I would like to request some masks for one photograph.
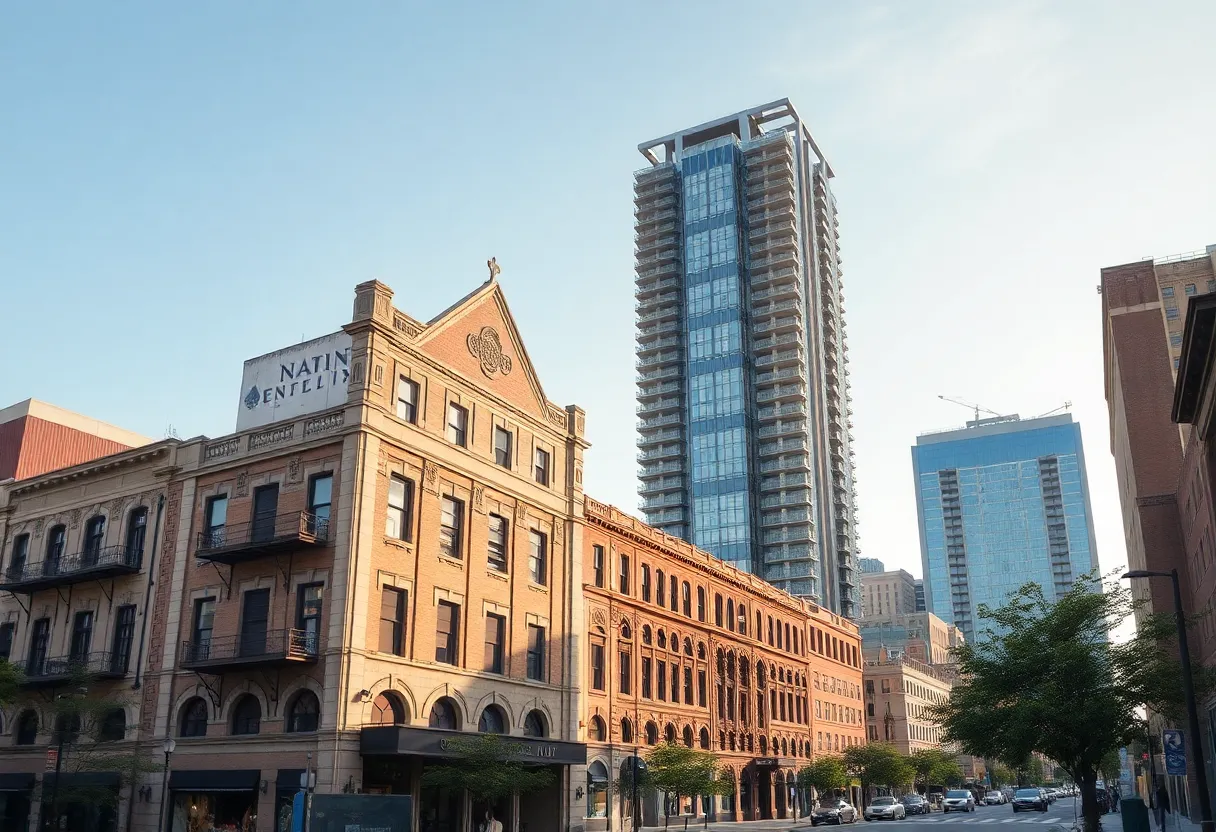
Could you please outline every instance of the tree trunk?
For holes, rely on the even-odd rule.
[[[1095,770],[1079,770],[1080,775],[1078,784],[1081,790],[1082,806],[1082,812],[1085,832],[1098,832],[1102,812],[1096,793],[1096,784],[1097,776]]]

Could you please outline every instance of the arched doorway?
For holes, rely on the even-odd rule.
[[[778,770],[775,775],[774,782],[775,787],[774,792],[776,817],[783,819],[787,817],[787,792],[784,772]]]

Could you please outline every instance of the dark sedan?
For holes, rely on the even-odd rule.
[[[906,795],[899,800],[904,806],[907,815],[922,814],[930,814],[930,805],[921,795]]]
[[[1046,794],[1043,790],[1035,788],[1017,790],[1011,802],[1014,814],[1024,810],[1029,811],[1035,810],[1046,813],[1049,803]]]
[[[819,807],[814,810],[811,820],[814,827],[823,824],[833,824],[840,825],[846,823],[854,823],[857,819],[857,813],[854,807],[842,799],[828,799],[821,802]]]

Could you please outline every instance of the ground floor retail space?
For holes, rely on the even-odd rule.
[[[121,804],[120,777],[117,773],[99,772],[45,773],[41,778],[34,772],[0,773],[0,832],[28,832],[34,828],[48,832],[63,828],[72,832],[117,832]]]
[[[291,825],[291,808],[295,794],[301,790],[303,769],[279,769],[275,778],[264,778],[261,769],[183,770],[171,772],[169,783],[168,832],[254,832],[259,828],[271,828],[277,832],[289,832]],[[271,813],[270,821],[259,824],[259,814],[266,812]]]
[[[493,802],[478,800],[466,794],[424,786],[422,780],[428,767],[451,765],[456,760],[451,741],[461,736],[460,732],[396,726],[365,728],[361,734],[362,772],[361,792],[373,794],[412,795],[415,815],[413,828],[421,832],[563,832],[567,829],[570,810],[571,766],[582,766],[586,761],[585,745],[577,743],[533,738],[509,737],[511,753],[517,761],[553,772],[550,784],[542,790]]]

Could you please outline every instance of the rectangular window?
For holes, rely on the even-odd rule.
[[[883,693],[891,693],[890,683],[889,679],[881,679],[881,689]]]
[[[642,657],[641,662],[641,697],[648,699],[652,698],[651,667],[652,662],[650,657]]]
[[[455,403],[449,403],[448,410],[446,434],[449,442],[460,447],[467,447],[467,436],[468,410]]]
[[[412,540],[412,512],[414,496],[414,482],[395,474],[390,479],[388,502],[385,533],[387,537],[403,540]]]
[[[15,623],[11,622],[0,624],[0,660],[6,661],[10,660],[15,633]]]
[[[11,578],[20,579],[24,572],[28,557],[30,537],[29,533],[15,536],[7,574]]]
[[[378,648],[379,652],[405,656],[405,630],[407,593],[404,589],[382,586],[379,639]]]
[[[26,670],[28,675],[43,675],[46,665],[50,634],[51,622],[49,618],[42,618],[34,621],[32,628],[29,646],[28,663]]]
[[[1171,346],[1176,347],[1181,346],[1182,340],[1182,333],[1170,333],[1170,342]]]
[[[489,514],[488,551],[488,568],[504,573],[508,571],[507,551],[508,521],[499,515]]]
[[[316,656],[319,651],[319,644],[322,622],[323,596],[323,584],[318,582],[299,585],[297,589],[296,627],[299,632],[301,642],[300,646],[310,655]]]
[[[460,618],[460,607],[456,604],[439,600],[437,614],[435,662],[457,665],[458,661],[458,638]]]
[[[116,613],[110,659],[110,670],[117,674],[125,674],[129,668],[135,628],[136,606],[128,604],[119,607]]]
[[[527,670],[527,679],[539,681],[544,681],[545,675],[546,634],[544,627],[532,624],[528,624]]]
[[[630,590],[630,559],[628,555],[622,554],[619,557],[619,591],[623,594],[628,595]]]
[[[1175,306],[1167,306],[1165,312],[1166,310],[1166,316],[1168,320],[1174,320],[1178,318],[1179,314],[1178,308]]]
[[[417,418],[419,394],[419,385],[414,381],[402,375],[398,383],[396,416],[412,424],[417,423]]]
[[[1211,293],[1216,291],[1216,279],[1209,279],[1206,284],[1207,292]]]
[[[199,599],[195,601],[193,638],[192,642],[195,646],[196,658],[206,658],[208,654],[213,628],[216,605],[216,599],[213,597]]]
[[[680,689],[679,666],[673,662],[670,666],[671,696],[671,703],[680,703],[679,692]]]
[[[82,662],[87,661],[90,650],[94,616],[92,611],[82,611],[76,613],[74,617],[70,653],[70,661],[75,662]]]
[[[205,526],[206,548],[217,548],[224,545],[227,507],[228,503],[228,498],[226,494],[211,497],[206,500],[204,522]]]
[[[463,502],[448,496],[444,496],[441,501],[441,519],[439,534],[439,546],[441,554],[450,558],[457,559],[462,559]]]
[[[663,701],[667,700],[667,663],[661,659],[656,659],[656,665],[657,673],[656,686],[659,700]]]
[[[605,551],[603,546],[597,545],[593,545],[593,572],[594,586],[602,588],[605,586]]]
[[[707,674],[705,670],[698,670],[698,699],[697,703],[699,707],[706,708],[707,690]]]
[[[310,532],[319,536],[324,536],[328,534],[332,503],[332,473],[323,473],[311,477],[309,483],[309,495],[308,512],[311,516],[309,520]]]
[[[547,536],[539,531],[531,530],[530,535],[529,569],[532,582],[539,585],[547,585]]]
[[[591,681],[592,689],[600,691],[604,691],[605,681],[604,674],[605,670],[604,665],[604,656],[605,654],[604,645],[600,644],[592,644],[590,653],[591,669]]]
[[[631,695],[631,653],[627,651],[621,651],[619,654],[619,692],[624,695]]]
[[[684,691],[683,692],[685,704],[692,704],[693,700],[693,681],[692,668],[686,666],[683,670]]]
[[[500,426],[495,426],[493,440],[495,463],[500,466],[509,469],[512,467],[512,435],[510,431]]]
[[[1184,286],[1184,292],[1186,296],[1194,296],[1197,292],[1196,285],[1192,283],[1189,283]]]
[[[1163,298],[1173,298],[1175,294],[1175,291],[1173,287],[1162,287],[1161,294]]]
[[[544,486],[548,486],[550,481],[550,455],[548,451],[538,448],[536,448],[534,458],[534,477],[536,482]]]
[[[650,566],[646,564],[641,564],[641,593],[643,602],[651,602]]]
[[[484,671],[501,675],[504,671],[503,655],[505,636],[505,617],[487,613],[485,625],[486,629],[485,640],[485,662]]]

